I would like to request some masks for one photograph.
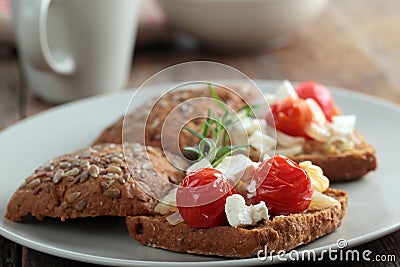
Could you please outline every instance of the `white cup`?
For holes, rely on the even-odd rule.
[[[45,101],[55,103],[68,101],[96,94],[113,91],[123,88],[127,81],[131,65],[132,53],[137,30],[140,0],[11,0],[12,5],[14,29],[21,62],[29,89]]]

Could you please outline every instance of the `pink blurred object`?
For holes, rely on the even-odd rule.
[[[153,43],[165,42],[171,39],[171,32],[167,24],[166,17],[162,10],[156,1],[152,0],[143,0],[142,2],[141,13],[138,32],[137,37],[136,46],[144,46],[149,45]]]
[[[14,41],[14,36],[12,26],[12,18],[10,5],[8,0],[0,0],[0,42],[7,43],[13,43]]]

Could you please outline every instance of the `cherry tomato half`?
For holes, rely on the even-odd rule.
[[[305,126],[309,124],[313,119],[313,115],[307,103],[304,99],[297,99],[287,98],[283,100],[275,103],[270,106],[272,112],[267,115],[267,122],[273,127],[275,122],[275,128],[280,131],[289,135],[294,136],[308,137],[304,130]]]
[[[190,173],[184,178],[177,191],[176,199],[179,212],[189,227],[196,228],[203,228],[224,225],[228,222],[225,213],[225,203],[227,197],[237,193],[230,181],[218,170],[211,168],[204,168]]]
[[[313,192],[312,182],[310,178],[307,174],[298,164],[286,157],[281,155],[277,155],[260,164],[253,177],[255,179],[257,187],[255,199],[255,203],[259,203],[260,201],[264,201],[268,208],[269,213],[276,215],[286,215],[292,213],[297,213],[305,211],[310,205]]]
[[[339,108],[335,107],[332,95],[326,87],[322,85],[312,81],[307,81],[309,82],[304,82],[297,85],[295,89],[299,97],[303,99],[311,98],[315,100],[319,105],[324,113],[327,119],[331,121],[333,115],[338,115],[338,109]]]

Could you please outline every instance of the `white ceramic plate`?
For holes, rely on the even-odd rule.
[[[170,252],[141,245],[129,237],[122,218],[102,218],[71,220],[64,223],[52,219],[42,222],[14,223],[4,219],[7,203],[12,194],[22,182],[36,167],[55,156],[88,146],[101,131],[105,127],[124,113],[132,93],[127,91],[114,94],[93,97],[61,106],[31,117],[16,124],[0,133],[0,171],[0,234],[16,242],[43,252],[75,260],[107,265],[132,266],[144,265],[149,266],[223,266],[262,265],[279,262],[276,257],[270,261],[261,261],[257,258],[238,260],[233,260],[217,257],[209,257]],[[331,187],[345,189],[349,194],[349,206],[342,225],[338,230],[307,245],[303,246],[298,250],[314,249],[319,254],[322,250],[336,245],[337,240],[343,238],[347,240],[349,247],[364,243],[390,233],[400,228],[400,210],[397,206],[400,202],[398,171],[398,156],[400,149],[398,134],[400,130],[400,108],[382,100],[344,90],[331,88],[337,104],[345,114],[357,114],[357,128],[376,149],[379,161],[379,167],[377,171],[368,175],[362,180],[346,183],[335,184]],[[270,81],[257,81],[262,88],[270,92],[278,83]],[[148,91],[148,97],[158,94],[160,87]]]

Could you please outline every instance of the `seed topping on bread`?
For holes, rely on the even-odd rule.
[[[93,216],[122,216],[140,214],[154,214],[154,207],[158,202],[157,198],[168,193],[173,183],[178,183],[182,177],[183,173],[172,166],[158,148],[149,148],[139,144],[127,143],[123,145],[109,144],[101,144],[55,158],[36,169],[33,174],[28,177],[12,197],[8,205],[6,217],[14,221],[21,221],[26,215],[32,215],[39,219],[46,217],[56,217],[62,219]]]

